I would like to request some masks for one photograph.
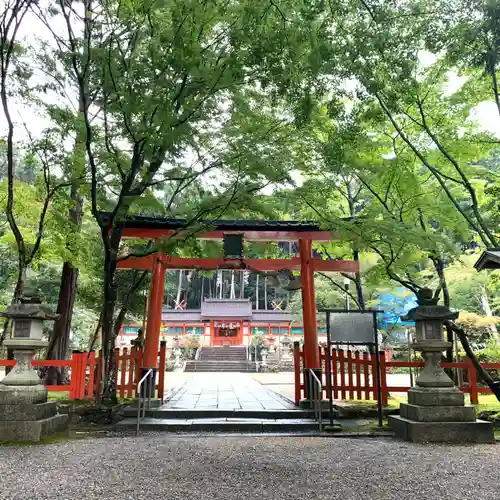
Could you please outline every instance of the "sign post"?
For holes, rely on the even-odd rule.
[[[376,367],[375,380],[377,395],[378,421],[381,428],[383,421],[383,413],[381,393],[381,383],[378,334],[377,321],[377,315],[384,311],[372,310],[321,309],[320,312],[326,312],[327,338],[327,366],[326,375],[327,387],[329,394],[329,411],[330,425],[333,425],[333,393],[332,380],[331,351],[332,345],[339,345],[343,344],[352,345],[363,345],[371,347],[375,352]]]

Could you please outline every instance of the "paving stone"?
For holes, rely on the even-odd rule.
[[[262,424],[263,420],[260,418],[227,418],[226,420],[229,422],[261,422]]]

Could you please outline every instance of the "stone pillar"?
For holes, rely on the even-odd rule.
[[[476,419],[475,407],[464,405],[464,393],[459,390],[440,366],[442,352],[451,346],[444,339],[444,321],[457,319],[458,314],[443,306],[439,306],[431,290],[423,289],[418,294],[418,307],[410,310],[407,316],[400,318],[404,321],[414,321],[416,326],[416,342],[411,347],[422,352],[425,365],[415,383],[408,393],[408,403],[400,403],[400,416],[389,416],[389,425],[398,436],[409,441],[422,442],[465,442],[484,443],[495,442],[491,423]]]
[[[13,337],[4,341],[4,345],[13,349],[16,365],[0,382],[0,442],[11,441],[27,441],[38,442],[44,436],[66,430],[68,423],[68,415],[58,415],[56,403],[47,401],[47,391],[32,364],[37,349],[47,348],[48,343],[42,339],[43,327],[43,320],[55,320],[57,316],[44,307],[36,297],[27,297],[18,304],[13,304],[0,314],[13,320]]]

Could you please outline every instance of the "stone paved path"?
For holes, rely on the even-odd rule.
[[[296,409],[293,405],[276,393],[258,383],[250,374],[244,373],[196,373],[174,395],[163,408],[184,409],[218,409],[273,410]]]
[[[362,439],[250,436],[215,437],[150,435],[137,438],[106,438],[59,442],[44,446],[0,446],[0,500],[145,500],[160,499],[219,500],[303,500],[309,498],[316,500],[495,500],[499,499],[498,465],[500,458],[500,447],[495,445],[464,446],[417,445],[389,439]]]

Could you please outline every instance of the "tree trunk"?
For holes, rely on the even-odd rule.
[[[361,274],[359,271],[355,273],[355,277],[354,281],[356,289],[356,294],[358,303],[360,310],[365,310],[365,303],[363,290],[362,283]],[[359,250],[354,248],[353,253],[353,260],[359,263]]]
[[[117,299],[117,289],[115,279],[117,263],[118,249],[120,242],[120,238],[113,229],[109,237],[109,225],[102,225],[101,232],[105,243],[103,297],[102,324],[101,323],[102,338],[103,364],[102,383],[100,394],[102,397],[101,402],[105,405],[114,405],[117,403],[116,384],[116,379],[117,373],[116,368],[114,327],[114,315]]]
[[[97,324],[95,329],[94,334],[88,349],[89,354],[90,356],[90,352],[94,351],[99,333],[102,329],[103,313],[103,311],[101,311]]]
[[[113,405],[117,403],[116,386],[116,362],[114,352],[114,338],[113,319],[116,302],[116,294],[112,275],[108,271],[105,281],[104,306],[103,310],[102,331],[103,364],[102,385],[102,402],[106,405]]]
[[[443,303],[445,307],[450,307],[450,298],[449,291],[444,270],[445,265],[443,260],[439,257],[431,257],[433,263],[439,280],[440,288],[443,294]],[[453,345],[455,340],[454,338],[453,331],[450,325],[446,322],[447,341],[451,343],[451,345],[446,351],[445,358],[447,362],[453,362]]]
[[[488,385],[492,392],[496,397],[500,403],[500,381],[496,381],[492,379],[488,372],[483,368],[478,360],[475,355],[471,347],[466,334],[465,331],[460,328],[456,325],[450,322],[445,323],[455,332],[457,336],[460,340],[464,349],[464,350],[476,369],[478,375],[481,380]]]
[[[19,303],[21,298],[24,294],[26,275],[26,269],[24,256],[20,254],[19,259],[19,265],[18,276],[11,304]],[[10,331],[12,327],[12,322],[8,318],[4,322],[2,334],[0,340],[0,347],[4,340],[10,335]],[[14,360],[14,352],[12,348],[7,348],[7,360]],[[5,373],[6,375],[11,371],[12,367],[5,367]]]
[[[65,262],[63,266],[61,279],[57,312],[60,316],[55,322],[53,331],[47,351],[46,360],[60,360],[67,359],[69,352],[69,344],[70,330],[75,299],[78,275],[78,269],[74,268],[70,262]],[[48,367],[45,377],[45,385],[65,385],[67,377],[67,369],[60,367]]]

